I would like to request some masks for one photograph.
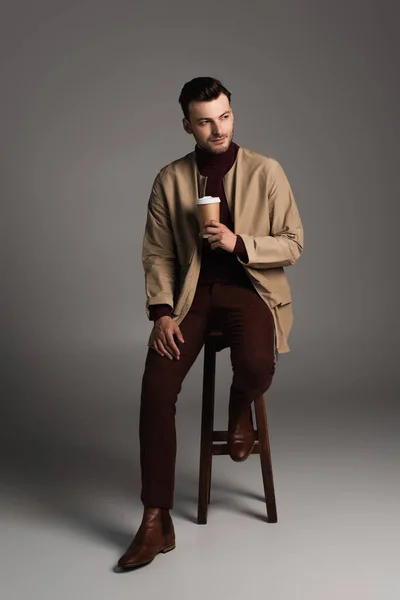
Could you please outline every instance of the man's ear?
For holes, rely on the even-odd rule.
[[[185,133],[191,134],[193,133],[191,125],[189,121],[185,118],[184,117],[182,121],[184,129],[187,132]]]

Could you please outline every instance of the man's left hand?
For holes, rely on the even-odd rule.
[[[210,244],[212,249],[221,248],[227,251],[232,253],[235,247],[237,239],[237,235],[235,234],[228,228],[223,224],[215,220],[210,220],[205,223],[204,229],[200,234],[211,234],[208,240]]]

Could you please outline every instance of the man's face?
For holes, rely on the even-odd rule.
[[[196,102],[192,101],[189,105],[189,120],[183,119],[184,128],[186,132],[193,135],[199,147],[208,152],[215,154],[220,154],[226,151],[230,145],[233,137],[233,129],[234,117],[226,94],[221,94],[216,100]]]

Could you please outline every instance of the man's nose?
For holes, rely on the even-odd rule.
[[[212,131],[213,136],[216,137],[220,137],[220,136],[222,133],[222,131],[219,125],[217,124],[213,124]]]

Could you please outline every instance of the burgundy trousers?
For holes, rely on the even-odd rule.
[[[155,507],[172,508],[174,495],[176,452],[177,447],[175,421],[177,399],[184,379],[204,345],[207,333],[213,326],[221,329],[228,338],[233,375],[229,401],[229,406],[249,406],[258,397],[267,391],[271,384],[275,369],[274,338],[274,323],[271,311],[252,286],[245,286],[217,283],[207,285],[198,285],[190,311],[180,325],[185,344],[175,340],[180,350],[180,360],[160,356],[152,347],[148,350],[142,384],[139,429],[141,472],[142,483],[141,500],[145,507]]]

